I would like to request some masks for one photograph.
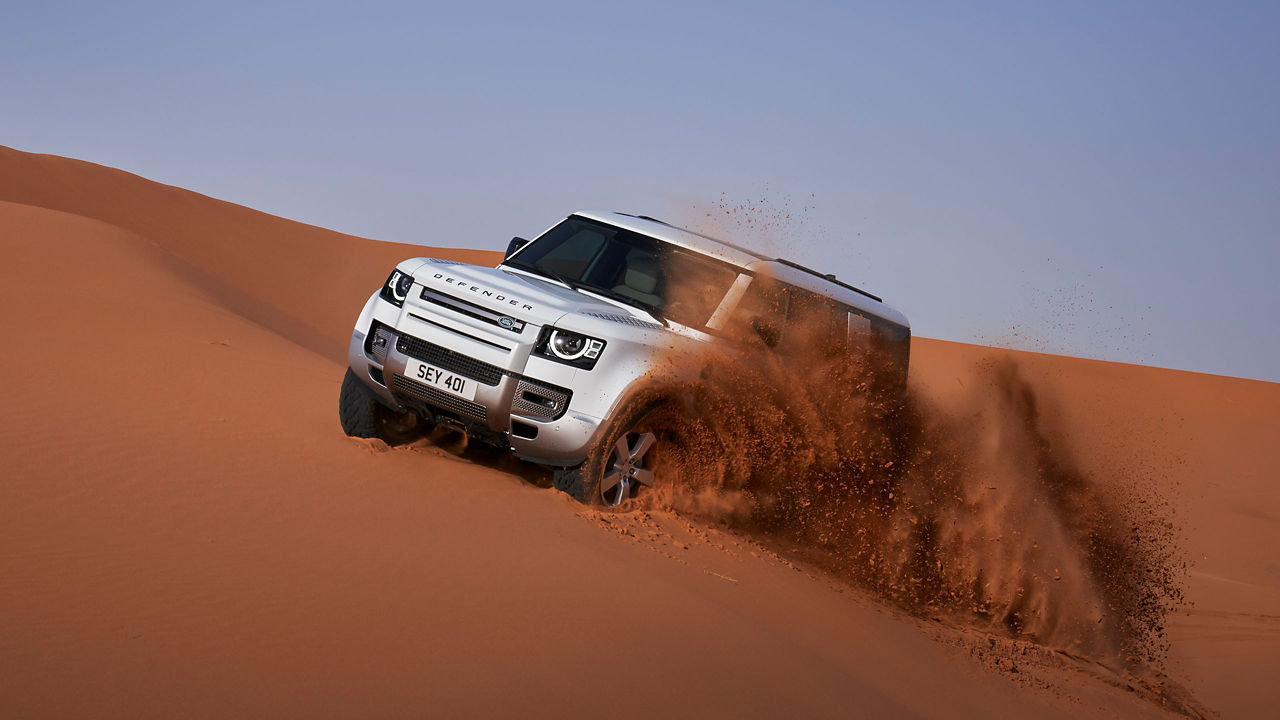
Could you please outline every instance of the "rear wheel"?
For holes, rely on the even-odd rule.
[[[413,441],[424,434],[424,423],[413,411],[397,412],[388,408],[379,401],[365,384],[358,379],[349,367],[344,377],[339,397],[339,418],[343,430],[348,436],[364,438],[379,438],[390,444],[402,444]]]
[[[662,406],[635,413],[631,421],[616,424],[621,430],[607,434],[605,444],[597,448],[587,460],[576,467],[556,469],[554,480],[555,487],[585,504],[609,506],[620,505],[642,488],[652,488],[666,477],[669,463],[664,463],[664,455],[670,452],[673,440],[669,411]]]

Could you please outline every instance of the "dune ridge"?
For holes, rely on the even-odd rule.
[[[0,199],[99,220],[146,239],[171,269],[205,290],[233,312],[251,318],[311,350],[336,360],[343,358],[351,323],[360,307],[351,300],[366,295],[399,260],[421,254],[420,246],[373,241],[298,223],[179,188],[150,181],[124,171],[55,156],[31,154],[0,146]],[[462,261],[493,264],[501,255],[485,251],[440,249],[440,253]],[[358,262],[342,262],[338,258],[359,258]],[[423,240],[432,240],[426,227]]]
[[[396,246],[301,225],[90,163],[0,148],[0,235],[5,249],[3,329],[10,338],[2,357],[8,405],[0,498],[0,709],[13,716],[499,715],[520,709],[534,715],[890,716],[1157,717],[1170,711],[1126,688],[1124,676],[1065,657],[1011,674],[1003,665],[1029,651],[1018,644],[983,654],[988,638],[907,617],[729,530],[657,511],[596,514],[459,447],[422,444],[395,450],[342,437],[333,414],[350,320],[396,260],[421,253],[492,264],[499,254]],[[978,365],[1009,357],[1044,400],[1038,418],[1102,481],[1154,476],[1166,484],[1186,552],[1194,562],[1187,590],[1193,609],[1171,623],[1169,673],[1210,710],[1232,717],[1264,716],[1279,698],[1268,678],[1280,658],[1277,493],[1274,482],[1280,394],[1274,384],[917,340],[911,383],[941,410],[964,416]]]

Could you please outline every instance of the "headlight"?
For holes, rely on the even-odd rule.
[[[396,269],[391,274],[380,290],[380,297],[398,307],[402,307],[414,282],[414,277]]]
[[[549,348],[556,357],[566,360],[575,360],[585,356],[589,346],[587,337],[560,330],[552,330],[548,344]]]
[[[594,367],[605,346],[605,341],[551,326],[547,326],[543,328],[535,347],[536,354],[553,360],[588,370]]]

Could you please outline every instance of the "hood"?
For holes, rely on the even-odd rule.
[[[615,315],[630,313],[613,304],[564,287],[553,281],[533,277],[503,268],[491,268],[434,259],[424,259],[415,267],[402,267],[406,272],[410,272],[418,283],[430,289],[533,324],[551,324],[571,313],[608,311]]]

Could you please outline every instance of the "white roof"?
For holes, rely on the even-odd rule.
[[[769,259],[765,256],[727,242],[681,228],[650,218],[615,212],[592,212],[580,211],[575,214],[663,240],[672,244],[717,258],[744,268],[754,262]]]

